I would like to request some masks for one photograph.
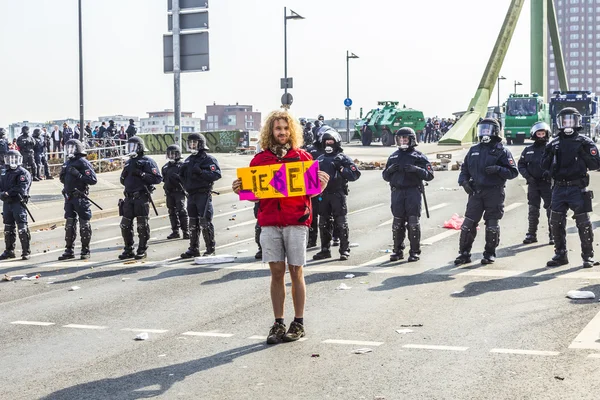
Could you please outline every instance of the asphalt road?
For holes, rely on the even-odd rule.
[[[175,399],[596,399],[600,388],[600,317],[598,300],[573,301],[564,297],[570,289],[590,290],[600,297],[600,267],[582,271],[578,237],[572,220],[568,221],[570,265],[554,269],[544,268],[553,251],[545,242],[521,245],[528,224],[524,180],[509,181],[497,263],[484,267],[479,262],[483,248],[483,225],[474,245],[474,263],[456,268],[452,263],[457,254],[458,232],[441,227],[455,213],[463,215],[467,196],[456,185],[458,172],[438,172],[427,189],[431,218],[422,218],[423,255],[419,263],[388,263],[391,244],[390,194],[380,171],[364,171],[360,180],[352,184],[349,199],[352,251],[349,261],[309,262],[305,269],[308,295],[305,319],[307,338],[299,342],[266,347],[265,338],[272,323],[268,267],[254,260],[254,222],[251,204],[239,202],[232,193],[214,197],[217,254],[237,256],[234,263],[204,266],[177,259],[187,247],[185,240],[166,241],[170,230],[164,206],[151,221],[152,237],[147,261],[123,263],[116,259],[122,248],[117,216],[93,221],[92,260],[57,262],[63,246],[63,229],[33,232],[33,259],[1,263],[0,275],[41,275],[39,279],[0,282],[0,378],[0,399],[136,399],[153,397]],[[294,316],[289,294],[286,300],[286,323]],[[592,173],[592,189],[600,191],[600,175]],[[133,340],[142,331],[150,336],[146,341]],[[386,149],[373,147],[364,157],[380,152]],[[454,151],[454,159],[461,159],[465,151]],[[510,146],[517,157],[523,146]],[[357,349],[371,349],[367,354],[353,354]],[[593,215],[594,227],[599,226],[600,216]],[[541,233],[547,230],[547,222],[541,222]],[[336,290],[343,283],[351,289]]]

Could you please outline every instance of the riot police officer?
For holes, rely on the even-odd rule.
[[[469,196],[465,214],[465,218],[461,228],[459,243],[459,256],[455,259],[454,264],[459,265],[471,262],[471,249],[477,233],[477,225],[483,216],[486,225],[485,236],[485,247],[481,264],[489,264],[495,262],[496,255],[495,251],[500,242],[500,230],[499,221],[504,215],[505,184],[507,180],[516,178],[518,174],[517,166],[510,151],[503,146],[500,135],[500,124],[496,119],[490,118],[480,120],[477,126],[477,132],[480,143],[470,148],[462,164],[458,182]]]
[[[65,212],[64,217],[66,221],[65,226],[65,252],[58,259],[59,261],[72,259],[75,258],[74,249],[75,242],[77,235],[77,221],[79,218],[81,243],[81,253],[80,257],[82,260],[90,258],[90,243],[92,235],[92,230],[90,221],[92,217],[89,200],[86,198],[89,194],[89,186],[97,184],[97,178],[94,170],[91,164],[86,158],[86,153],[81,142],[76,139],[70,139],[64,145],[65,160],[59,176],[60,182],[64,184],[63,193],[65,200],[64,208]]]
[[[0,256],[0,260],[10,259],[15,258],[15,249],[17,229],[22,248],[22,259],[26,260],[30,259],[30,242],[31,238],[27,220],[27,213],[25,205],[29,197],[29,191],[31,184],[31,175],[26,169],[22,167],[22,156],[17,150],[11,150],[7,152],[5,159],[6,169],[0,170],[0,198],[3,202],[3,213],[2,211],[4,226],[5,250]]]
[[[527,181],[528,189],[527,195],[529,208],[528,213],[528,220],[529,224],[527,233],[523,243],[528,244],[537,243],[537,229],[539,221],[541,202],[543,198],[543,204],[549,222],[552,193],[550,174],[541,168],[541,159],[550,137],[550,128],[548,124],[544,122],[538,122],[532,126],[530,131],[531,137],[534,143],[524,149],[518,162],[518,167],[519,171],[523,177]],[[549,235],[549,242],[553,245],[552,235],[550,230]]]
[[[175,239],[180,238],[179,229],[181,228],[184,239],[189,239],[188,220],[188,215],[186,207],[186,198],[179,174],[182,165],[181,154],[181,150],[178,145],[174,144],[167,147],[166,154],[168,161],[162,168],[162,175],[164,184],[163,188],[165,192],[166,201],[172,232],[166,239]]]
[[[33,151],[34,149],[34,162],[36,166],[35,172],[33,170],[33,175],[39,180],[41,180],[41,174],[43,166],[42,158],[45,158],[45,144],[40,136],[41,136],[41,130],[37,128],[33,131],[32,137],[34,142]]]
[[[122,260],[131,258],[142,259],[146,257],[147,245],[150,238],[149,213],[149,205],[151,193],[154,189],[154,185],[161,183],[162,179],[158,166],[153,159],[144,155],[146,149],[143,141],[138,135],[127,140],[127,149],[130,159],[126,162],[119,181],[124,187],[124,200],[120,202],[121,230],[124,241],[124,251],[118,258]],[[133,252],[134,241],[133,218],[137,218],[137,229],[139,240],[137,252]]]
[[[316,196],[311,198],[312,212],[312,220],[309,232],[307,244],[307,248],[313,248],[317,246],[317,239],[319,235],[319,203],[318,196]],[[324,155],[324,150],[319,139],[320,135],[318,130],[314,136],[314,140],[312,144],[308,146],[306,150],[311,154],[313,160],[317,160],[323,153]],[[329,128],[327,125],[322,132],[323,132]],[[312,123],[309,122],[307,125]]]
[[[33,138],[29,136],[29,127],[23,126],[21,131],[21,135],[17,139],[17,145],[22,156],[23,160],[23,167],[29,171],[33,177],[33,181],[39,181],[36,175],[37,166],[34,160],[34,148],[35,142]]]
[[[593,234],[593,227],[588,213],[592,212],[592,192],[587,190],[589,183],[589,170],[596,170],[600,168],[600,157],[596,146],[591,139],[578,133],[582,130],[581,115],[575,108],[568,107],[561,110],[557,115],[558,137],[547,144],[542,159],[542,168],[548,172],[554,181],[551,204],[550,223],[555,244],[555,255],[547,264],[548,268],[568,264],[566,241],[566,214],[569,209],[573,210],[575,220],[581,243],[581,253],[584,268],[590,268],[594,265]]]
[[[410,247],[408,262],[419,261],[421,252],[420,247],[421,232],[419,219],[421,215],[423,181],[431,181],[434,177],[432,167],[427,157],[415,148],[417,144],[416,134],[412,128],[404,127],[395,132],[394,138],[398,149],[390,156],[382,173],[383,179],[390,183],[391,193],[391,209],[393,216],[392,232],[394,245],[393,252],[390,256],[390,261],[398,261],[404,258],[404,241],[407,230]]]
[[[209,149],[206,144],[206,138],[203,134],[191,133],[187,139],[187,148],[191,154],[183,163],[180,172],[184,188],[188,194],[188,201],[187,205],[189,217],[190,243],[189,249],[185,253],[181,254],[181,258],[190,258],[199,256],[199,235],[201,229],[206,248],[203,256],[215,255],[215,238],[214,227],[212,223],[213,213],[212,198],[211,194],[214,182],[221,178],[221,171],[217,160],[205,152]]]
[[[262,247],[260,243],[260,237],[262,230],[259,224],[258,225],[258,220],[259,202],[255,202],[253,212],[254,212],[254,216],[257,220],[255,224],[255,243],[257,244],[258,248],[257,252],[255,255],[255,259],[260,260],[262,259]]]
[[[4,168],[5,162],[5,157],[9,150],[8,144],[9,145],[8,141],[6,137],[6,131],[4,128],[0,128],[0,170]]]
[[[320,135],[319,140],[324,152],[318,157],[319,169],[327,173],[331,177],[325,191],[318,196],[320,221],[319,228],[321,240],[321,251],[312,256],[314,260],[331,258],[330,246],[334,231],[328,221],[333,217],[333,224],[338,230],[340,242],[340,260],[347,260],[350,254],[349,241],[349,231],[347,217],[347,205],[346,198],[348,194],[348,182],[355,181],[362,175],[351,158],[344,154],[341,145],[341,137],[337,131],[327,126],[327,129],[319,131]]]
[[[300,119],[303,132],[303,141],[304,143],[302,147],[303,149],[307,149],[309,146],[313,144],[314,140],[314,136],[312,132],[312,123],[307,121],[304,117]]]

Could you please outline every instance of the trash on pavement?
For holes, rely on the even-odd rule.
[[[359,247],[359,243],[350,243],[349,246],[350,248]]]
[[[589,291],[582,291],[572,290],[568,292],[566,297],[572,299],[595,299],[595,295],[593,292]]]
[[[243,250],[238,250],[237,253],[244,253],[249,251],[246,249],[241,249]]]
[[[396,333],[403,334],[415,332],[413,330],[409,329],[400,329],[395,331],[398,332]]]
[[[558,380],[563,381],[565,380],[565,378],[560,376],[555,376],[554,378]]]
[[[404,325],[400,325],[400,327],[423,327],[423,324],[402,324]]]
[[[389,249],[382,250],[384,249],[380,250],[379,251],[379,252],[384,253],[389,253],[392,251]]]
[[[361,349],[356,349],[351,352],[354,354],[364,354],[372,352],[372,349],[368,348],[359,348]]]
[[[444,222],[444,223],[443,227],[449,229],[460,230],[464,220],[464,218],[461,218],[458,214],[454,213],[450,220]]]
[[[343,283],[342,283],[335,289],[338,290],[349,290],[352,288],[348,286]]]
[[[195,264],[197,265],[208,264],[229,263],[234,262],[236,257],[232,255],[217,255],[219,256],[215,256],[197,257],[195,259]]]
[[[123,282],[130,279],[130,278],[123,277],[122,280]]]
[[[355,275],[353,274],[347,274],[345,277],[345,278],[350,279],[355,277]]]
[[[78,286],[73,286],[68,290],[71,291],[75,291],[80,289],[80,287]]]
[[[141,333],[137,335],[136,336],[134,340],[139,341],[143,341],[149,339],[149,337],[148,333],[144,332]]]
[[[311,357],[316,358],[320,357],[320,354],[312,354]]]
[[[41,276],[40,274],[36,274],[37,275],[29,277],[25,276],[20,279],[22,280],[35,280],[40,278]]]

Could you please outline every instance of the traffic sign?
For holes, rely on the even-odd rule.
[[[293,88],[293,78],[291,77],[287,77],[289,78],[281,78],[281,89],[289,89]]]
[[[284,93],[284,95],[282,95],[281,101],[282,105],[286,106],[284,105],[290,106],[293,102],[293,97],[291,93]]]
[[[208,11],[203,11],[201,12],[197,12],[181,14],[179,15],[180,21],[180,31],[193,30],[208,29]],[[168,14],[168,31],[171,32],[173,23],[173,16]]]
[[[346,98],[344,101],[344,105],[347,107],[350,107],[352,104],[352,100],[350,98]]]
[[[181,72],[192,72],[199,71],[204,72],[209,70],[209,34],[206,30],[202,32],[184,33],[180,34],[181,52]],[[164,63],[164,73],[173,72],[173,35],[163,35]]]

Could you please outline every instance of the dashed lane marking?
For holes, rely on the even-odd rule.
[[[443,203],[436,205],[429,208],[430,213],[431,212],[445,207],[448,206],[448,203]],[[382,227],[384,226],[391,225],[393,222],[393,218],[380,224],[378,227]],[[423,209],[421,214],[425,214],[425,210]]]
[[[108,327],[106,326],[89,325],[71,324],[70,324],[62,326],[65,328],[83,329],[98,330],[108,329]]]
[[[14,321],[10,323],[12,324],[19,325],[25,325],[44,326],[51,326],[56,324],[54,323],[49,322],[29,321]]]
[[[234,334],[223,333],[211,332],[196,332],[191,331],[183,333],[180,335],[189,336],[212,337],[216,337],[227,338],[234,336]]]
[[[459,231],[461,230],[449,230],[438,234],[433,236],[433,237],[426,239],[421,242],[421,245],[426,246],[430,246],[437,242],[453,236],[461,232]]]
[[[435,350],[456,351],[464,351],[468,350],[468,347],[451,346],[435,345],[429,345],[411,344],[407,344],[402,346],[404,348],[418,349],[431,350]]]
[[[523,203],[515,202],[517,203],[513,203],[505,207],[504,211],[507,212],[511,211],[525,204]]]
[[[152,329],[146,329],[128,328],[124,328],[120,330],[122,331],[133,332],[140,332],[155,333],[159,334],[168,332],[168,330]]]
[[[600,330],[600,311],[587,325],[579,334],[573,341],[568,348],[575,349],[589,349],[600,350],[600,342],[597,341],[598,337],[598,333]]]
[[[368,346],[379,346],[383,344],[384,344],[384,342],[362,341],[346,340],[328,339],[321,342],[324,344],[336,344],[347,345]]]
[[[370,210],[371,209],[377,208],[382,206],[386,204],[383,203],[379,203],[372,206],[357,210],[350,212],[346,215],[351,215],[366,211]]]
[[[510,349],[505,349],[497,348],[492,350],[491,348],[490,353],[513,354],[522,355],[526,355],[549,356],[555,356],[560,355],[560,352],[552,351],[542,351],[532,350]]]

